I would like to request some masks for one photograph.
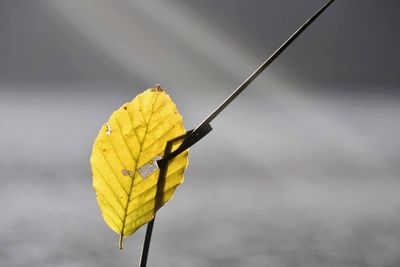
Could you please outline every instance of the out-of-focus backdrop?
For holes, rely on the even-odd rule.
[[[301,267],[400,266],[400,52],[400,0],[338,0],[263,74],[213,122],[214,131],[192,148],[185,182],[177,191],[174,199],[159,212],[154,231],[148,266],[246,266]],[[166,89],[178,105],[188,129],[194,127],[207,115],[295,30],[325,2],[321,0],[211,1],[55,0],[0,0],[0,266],[9,267],[26,266],[32,267],[137,266],[145,229],[126,239],[125,250],[117,249],[117,236],[103,222],[95,200],[89,161],[92,144],[101,126],[115,109],[145,89],[159,82]]]

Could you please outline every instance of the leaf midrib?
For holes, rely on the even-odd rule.
[[[141,107],[140,106],[140,111],[144,120],[146,123],[146,127],[144,136],[143,137],[142,142],[140,142],[140,147],[139,151],[138,160],[136,164],[136,166],[134,174],[131,180],[131,184],[125,208],[123,219],[121,233],[120,232],[121,238],[124,236],[125,224],[128,208],[130,201],[130,197],[134,185],[134,181],[138,172],[137,173],[137,169],[140,159],[144,142],[147,136],[147,134],[150,122],[153,116],[154,106],[155,103],[158,97],[159,93],[157,92],[152,104],[152,107],[150,116],[148,122],[146,122],[141,109]],[[139,96],[138,101],[140,105],[141,106],[143,105],[142,104]]]

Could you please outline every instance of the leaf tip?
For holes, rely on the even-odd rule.
[[[153,92],[163,92],[164,90],[165,89],[161,88],[160,84],[156,84],[151,90]]]

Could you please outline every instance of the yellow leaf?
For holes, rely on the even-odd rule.
[[[96,198],[104,219],[108,226],[122,237],[131,235],[141,226],[150,221],[160,207],[170,200],[177,186],[183,182],[183,174],[188,162],[188,150],[170,161],[163,188],[157,189],[159,170],[154,161],[162,157],[167,141],[173,139],[186,133],[182,118],[173,102],[163,89],[157,85],[135,97],[133,101],[125,104],[112,114],[107,123],[103,125],[94,144],[91,159],[91,164],[93,175],[93,185],[96,191]],[[175,150],[179,143],[173,145]]]

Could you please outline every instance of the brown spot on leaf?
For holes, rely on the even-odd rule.
[[[123,176],[129,176],[133,178],[134,177],[134,173],[130,170],[122,169],[121,172]]]

